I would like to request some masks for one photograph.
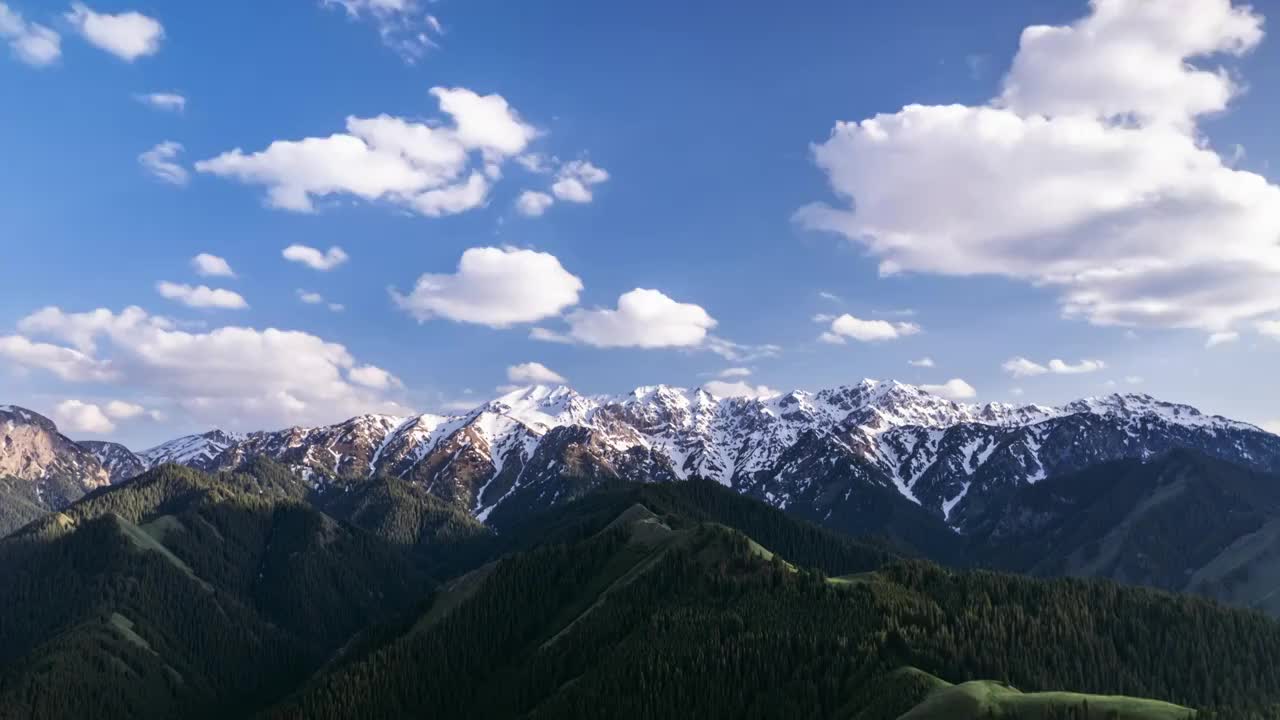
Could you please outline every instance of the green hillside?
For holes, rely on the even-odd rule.
[[[832,534],[707,482],[610,488],[544,514],[504,526],[498,536],[398,480],[376,480],[318,494],[272,463],[254,463],[241,473],[212,476],[170,465],[96,493],[0,542],[0,718],[618,718],[845,718],[851,720],[945,717],[1075,718],[1086,700],[1097,717],[1144,718],[1179,707],[1213,707],[1221,718],[1274,718],[1280,691],[1280,622],[1199,599],[1087,580],[1041,580],[990,572],[962,572],[899,557],[879,544]]]

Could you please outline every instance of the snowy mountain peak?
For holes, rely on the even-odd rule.
[[[172,440],[139,453],[148,468],[167,463],[183,464],[202,468],[216,460],[219,455],[230,447],[246,439],[244,435],[214,429],[204,433],[185,436]]]
[[[854,488],[897,495],[959,528],[1002,492],[1113,459],[1146,459],[1183,446],[1260,467],[1280,460],[1280,440],[1248,425],[1136,394],[1089,398],[1058,407],[996,403],[973,405],[957,403],[906,383],[865,379],[857,383],[815,391],[797,390],[764,398],[719,398],[703,390],[664,385],[643,386],[620,396],[586,396],[566,386],[534,385],[514,388],[460,415],[362,415],[332,426],[235,435],[218,431],[180,438],[140,454],[147,467],[174,461],[209,470],[233,469],[253,456],[266,456],[291,467],[312,482],[384,474],[422,485],[427,491],[487,519],[509,502],[528,508],[568,499],[607,479],[708,478],[785,508],[859,501]]]

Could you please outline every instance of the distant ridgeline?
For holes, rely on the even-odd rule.
[[[656,385],[619,397],[583,396],[568,388],[524,387],[454,417],[363,415],[336,425],[237,435],[218,431],[183,437],[138,454],[116,443],[70,441],[47,419],[23,408],[0,406],[0,536],[98,489],[170,462],[212,472],[242,471],[265,457],[287,469],[305,492],[337,502],[352,488],[379,476],[403,480],[425,502],[502,532],[559,505],[614,484],[705,478],[800,518],[855,536],[875,536],[899,554],[927,558],[956,567],[986,567],[1041,576],[1097,577],[1201,595],[1280,616],[1280,438],[1249,425],[1142,395],[1114,395],[1055,407],[958,404],[904,384],[866,381],[815,393],[795,392],[766,399],[718,398],[705,393]]]
[[[995,572],[957,570],[902,557],[890,544],[837,535],[709,481],[603,484],[579,499],[508,517],[499,533],[417,483],[381,477],[311,484],[286,467],[258,457],[217,475],[169,464],[95,491],[29,524],[0,543],[0,718],[848,718],[861,720],[1027,718],[1190,718],[1280,718],[1280,622],[1195,597],[1083,579],[1048,580]],[[1137,494],[1201,494],[1196,458],[1171,458]],[[1078,495],[1020,498],[1029,508],[1068,503],[1085,521],[1115,509],[1098,480],[1085,477]],[[1064,562],[1099,562],[1118,553],[1109,540],[1094,551],[1063,550]],[[1147,526],[1126,514],[1126,521],[1134,543]],[[1055,524],[1051,539],[1075,532]],[[1148,477],[1140,466],[1118,469]]]

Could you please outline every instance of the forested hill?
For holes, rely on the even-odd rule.
[[[711,483],[627,486],[603,491],[504,528],[499,536],[398,480],[358,481],[317,494],[270,462],[218,477],[168,465],[87,497],[0,543],[0,718],[576,718],[900,718],[1062,717],[1184,718],[1192,707],[1213,707],[1222,718],[1280,717],[1264,709],[1280,703],[1280,622],[1199,599],[1084,580],[1038,580],[994,573],[953,571],[812,526]]]

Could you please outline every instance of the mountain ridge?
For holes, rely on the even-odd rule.
[[[231,469],[251,455],[262,454],[292,466],[308,478],[365,477],[379,473],[420,482],[484,520],[521,488],[547,474],[547,467],[531,466],[540,444],[557,428],[578,427],[587,431],[575,444],[589,447],[602,474],[634,476],[641,465],[654,479],[708,477],[784,509],[798,500],[808,482],[789,482],[781,458],[802,442],[829,464],[839,455],[863,462],[871,479],[961,530],[976,503],[969,495],[974,483],[1015,487],[1110,459],[1148,458],[1177,447],[1190,447],[1249,466],[1280,467],[1280,439],[1255,426],[1141,394],[1119,394],[1079,400],[1062,406],[956,403],[903,383],[866,380],[856,384],[812,392],[798,391],[761,398],[721,398],[702,390],[648,385],[621,396],[583,395],[566,386],[531,386],[515,389],[460,415],[361,415],[330,426],[300,427],[238,435],[217,430],[176,439],[138,454],[149,468],[169,460],[206,470]],[[1061,446],[1098,431],[1110,436],[1092,452],[1075,458]]]

